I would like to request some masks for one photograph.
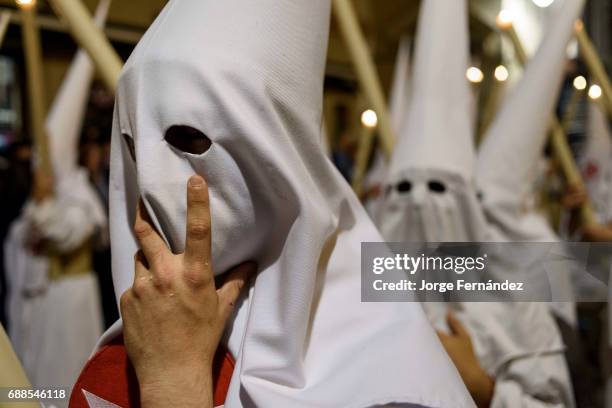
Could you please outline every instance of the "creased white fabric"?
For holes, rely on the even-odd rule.
[[[482,202],[495,241],[559,242],[559,238],[550,227],[545,217],[534,208],[533,191],[537,175],[538,164],[547,138],[550,120],[559,92],[566,55],[566,47],[573,33],[573,24],[579,16],[584,4],[584,0],[565,0],[562,6],[554,10],[546,33],[536,54],[528,64],[520,83],[508,95],[488,132],[479,152],[476,168],[476,183],[482,196]],[[560,268],[550,275],[548,282],[542,281],[543,289],[549,282],[554,284],[561,298],[573,299],[572,276],[571,268]],[[551,304],[551,310],[571,325],[575,325],[575,311],[571,302],[559,302]]]
[[[111,234],[114,282],[118,298],[133,281],[133,255],[137,248],[131,232],[138,195],[142,197],[149,214],[174,252],[184,248],[187,179],[195,172],[204,176],[210,188],[214,272],[218,275],[237,263],[251,259],[258,261],[260,272],[230,327],[227,345],[237,361],[225,407],[363,407],[394,402],[446,407],[474,406],[418,304],[369,304],[360,302],[360,243],[381,239],[353,193],[323,153],[320,141],[322,90],[330,11],[330,1],[171,0],[140,42],[123,70],[117,95],[112,147],[111,202]],[[163,141],[166,130],[173,125],[187,125],[199,130],[211,138],[212,146],[204,155],[186,154]],[[104,337],[108,338],[121,331],[118,324]],[[135,161],[127,144],[131,139],[135,146]]]
[[[102,319],[97,281],[93,273],[48,281],[48,260],[43,254],[34,250],[36,242],[43,240],[60,251],[70,251],[85,242],[106,220],[101,206],[90,185],[86,173],[82,170],[57,185],[55,198],[40,205],[28,203],[21,217],[14,223],[6,243],[7,263],[6,267],[9,284],[10,337],[30,379],[35,386],[72,386],[102,331]]]
[[[384,237],[389,241],[420,242],[476,242],[507,241],[507,237],[496,236],[478,198],[474,184],[473,130],[470,121],[470,90],[464,76],[468,63],[468,25],[466,1],[430,0],[422,4],[417,35],[412,100],[405,125],[402,129],[387,181],[387,193],[379,215],[379,224]],[[470,303],[468,298],[464,303],[425,303],[423,307],[434,326],[440,330],[448,331],[446,320],[449,309],[460,319],[470,333],[480,365],[496,380],[493,408],[516,406],[534,407],[573,406],[573,398],[560,335],[546,306],[538,303]],[[501,253],[488,258],[489,272],[503,272],[506,279],[516,267],[509,255]]]
[[[487,216],[500,231],[499,233],[505,240],[554,242],[558,240],[542,217],[535,217],[531,196],[537,176],[538,165],[547,139],[547,131],[560,88],[564,64],[566,60],[566,47],[573,33],[573,25],[583,8],[584,0],[564,0],[563,7],[558,8],[554,17],[550,19],[550,24],[536,54],[528,63],[521,80],[514,89],[509,92],[496,118],[491,126],[479,151],[476,166],[476,180]]]

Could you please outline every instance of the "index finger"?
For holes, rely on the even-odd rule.
[[[142,200],[139,200],[136,211],[135,221],[133,229],[136,238],[143,253],[149,265],[153,265],[161,261],[161,258],[169,253],[169,251],[165,243],[152,225],[145,208]]]
[[[202,270],[204,274],[211,274],[211,220],[210,216],[208,188],[204,179],[198,175],[194,175],[189,180],[187,188],[187,223],[186,230],[185,261],[188,266]]]

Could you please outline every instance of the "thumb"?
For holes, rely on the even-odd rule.
[[[241,292],[249,278],[257,271],[257,265],[253,262],[245,262],[234,268],[227,273],[227,277],[221,288],[217,290],[217,293],[219,301],[219,312],[224,321],[229,317]]]

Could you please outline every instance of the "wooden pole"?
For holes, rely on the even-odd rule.
[[[1,13],[0,14],[0,48],[2,44],[9,24],[11,15],[10,11],[6,10]]]
[[[569,130],[571,125],[575,118],[577,113],[579,104],[581,100],[585,94],[584,90],[580,90],[573,88],[572,93],[566,109],[563,116],[561,124],[562,124],[563,131],[567,134]]]
[[[568,184],[571,184],[584,186],[584,182],[574,159],[567,141],[566,134],[556,115],[552,114],[550,121],[550,140],[553,151],[561,169],[561,171]],[[522,65],[526,65],[528,57],[512,23],[507,21],[504,25],[500,24],[500,28],[507,33],[515,48],[517,58]],[[583,224],[590,225],[596,223],[596,217],[591,205],[587,201],[580,210],[581,217]]]
[[[40,170],[48,174],[51,173],[48,142],[45,129],[45,93],[42,69],[43,65],[40,42],[40,34],[37,26],[35,14],[35,2],[21,5],[22,31],[23,43],[25,51],[27,76],[27,86],[28,90],[32,137],[37,153],[37,164]]]
[[[31,385],[18,358],[15,353],[3,327],[0,324],[0,387],[6,389],[10,388],[15,389],[31,389]],[[29,408],[33,408],[40,407],[40,404],[35,402],[3,403],[0,400],[0,406],[11,406]]]
[[[374,62],[371,56],[363,33],[360,28],[356,13],[350,0],[333,0],[333,5],[334,13],[347,46],[362,89],[371,106],[376,112],[378,116],[378,134],[381,140],[381,146],[388,160],[390,159],[395,141],[395,137],[381,84],[376,69]]]
[[[575,29],[576,37],[578,41],[580,53],[589,70],[590,73],[597,83],[601,86],[603,95],[602,94],[603,103],[611,120],[612,120],[612,85],[610,79],[600,58],[584,27],[584,23],[580,20],[576,21]]]
[[[101,76],[106,86],[111,92],[115,92],[117,86],[120,73],[123,65],[122,61],[104,34],[101,28],[96,25],[90,13],[80,0],[49,0],[56,13],[64,19],[67,23],[73,36],[81,48],[85,50],[89,55]]]
[[[375,128],[362,126],[358,143],[358,147],[352,180],[352,187],[357,196],[360,197],[363,189],[363,182],[365,175],[369,158],[371,153],[374,138]]]

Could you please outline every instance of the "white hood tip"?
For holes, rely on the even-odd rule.
[[[391,174],[397,174],[408,168],[418,168],[444,170],[462,174],[470,180],[473,172],[474,152],[473,132],[469,100],[473,97],[465,75],[469,62],[469,44],[468,9],[466,0],[430,0],[422,4],[419,19],[409,108],[404,127],[400,130],[398,144],[391,162]]]
[[[534,183],[537,176],[537,163],[542,154],[547,137],[547,132],[559,92],[566,59],[566,51],[567,45],[573,34],[573,27],[583,8],[584,0],[566,0],[550,19],[550,25],[535,55],[526,66],[523,76],[516,88],[509,93],[494,122],[491,126],[479,151],[476,168],[476,182],[483,196],[485,207],[503,203],[514,207],[521,206]]]

